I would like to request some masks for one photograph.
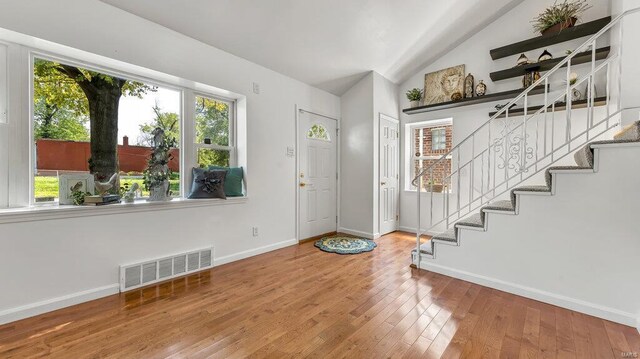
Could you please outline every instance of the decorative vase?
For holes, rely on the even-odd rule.
[[[419,107],[420,105],[420,101],[418,100],[412,100],[414,101],[410,101],[410,107],[412,108]]]
[[[146,200],[150,202],[163,201],[167,201],[171,199],[168,195],[169,186],[169,182],[170,181],[166,180],[161,184],[151,188],[150,191],[150,197]]]
[[[465,98],[469,98],[473,97],[474,93],[474,87],[475,81],[474,77],[470,72],[465,79],[464,84],[464,96]]]
[[[487,87],[486,84],[484,84],[483,80],[480,80],[480,81],[476,87],[475,92],[476,90],[476,96],[483,96],[485,95],[487,91]]]
[[[577,89],[573,89],[572,92],[572,101],[577,101],[582,99],[582,93]]]
[[[542,31],[541,34],[544,36],[551,36],[555,35],[559,33],[563,30],[572,27],[576,24],[577,20],[577,18],[573,17],[565,21],[554,25]]]

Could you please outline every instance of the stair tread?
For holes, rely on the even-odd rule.
[[[531,185],[529,186],[523,186],[515,188],[511,191],[518,192],[550,192],[550,188],[548,186],[544,185]]]
[[[420,252],[426,254],[432,255],[433,253],[433,249],[431,240],[428,241],[420,245]],[[416,250],[414,249],[413,248],[412,253],[416,253]]]
[[[459,226],[477,227],[481,228],[484,227],[484,218],[482,214],[478,213],[459,221],[454,225]]]
[[[547,187],[551,188],[552,182],[552,171],[566,171],[587,170],[591,170],[594,168],[590,167],[579,166],[575,165],[577,166],[553,166],[548,168],[545,172],[545,179]]]
[[[483,207],[482,210],[487,210],[506,211],[511,212],[515,211],[515,208],[513,204],[510,200],[499,200],[501,201],[496,201],[489,204]]]
[[[457,242],[456,233],[455,229],[453,228],[452,228],[444,232],[437,234],[432,237],[432,240],[437,240],[451,242]]]

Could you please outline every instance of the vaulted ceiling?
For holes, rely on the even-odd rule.
[[[101,0],[107,3],[223,50],[340,96],[369,71],[373,70],[398,84],[420,69],[444,54],[523,0],[260,0]]]

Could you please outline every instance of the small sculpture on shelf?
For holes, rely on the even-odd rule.
[[[529,87],[539,80],[541,76],[539,72],[537,71],[528,71],[524,76],[522,81],[523,87],[525,89]]]
[[[483,80],[479,80],[481,81],[477,84],[475,91],[476,91],[476,96],[483,96],[485,95],[487,91],[487,87],[486,84],[484,84]]]
[[[474,85],[475,81],[474,77],[470,72],[466,77],[464,83],[464,97],[467,98],[472,98],[474,94]]]
[[[538,61],[539,62],[546,61],[552,59],[554,59],[553,58],[552,54],[545,49],[541,55],[539,56]]]
[[[458,101],[462,99],[463,97],[463,95],[459,92],[454,92],[451,96],[451,100],[454,101]]]
[[[530,62],[527,56],[526,56],[523,52],[517,60],[516,65],[517,66],[521,66],[529,64]]]

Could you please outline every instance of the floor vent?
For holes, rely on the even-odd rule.
[[[128,265],[124,266],[120,266],[120,291],[123,292],[169,279],[185,275],[205,269],[213,267],[213,248],[205,248],[207,249],[198,250]]]

